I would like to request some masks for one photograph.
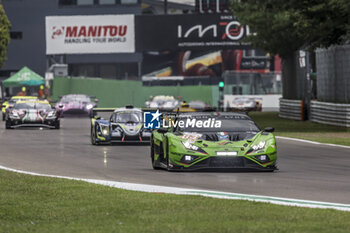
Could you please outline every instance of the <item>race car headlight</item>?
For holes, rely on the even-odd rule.
[[[251,154],[249,153],[255,152],[257,151],[265,148],[266,142],[264,141],[259,142],[258,144],[251,146],[251,147],[247,152],[246,154]]]
[[[200,148],[196,146],[187,141],[182,141],[183,146],[187,149],[194,150],[196,151]]]
[[[47,118],[51,118],[55,117],[55,112],[54,111],[50,111],[47,115]]]
[[[88,104],[86,107],[87,110],[89,110],[93,108],[93,105],[92,104]]]
[[[103,135],[107,136],[105,135],[109,135],[109,125],[101,124],[100,125],[100,131]]]
[[[19,116],[17,112],[11,112],[10,114],[10,118],[19,118]]]
[[[265,141],[261,141],[261,142],[258,143],[260,144],[254,145],[251,147],[254,151],[257,151],[265,148],[266,142]]]

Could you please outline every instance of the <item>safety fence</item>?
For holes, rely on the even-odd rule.
[[[331,125],[347,127],[350,127],[350,104],[340,104],[324,102],[315,101],[311,101],[311,114],[310,119],[313,123],[314,122]]]
[[[279,117],[288,119],[297,120],[303,120],[305,119],[304,110],[304,101],[302,100],[295,100],[283,99],[281,98],[279,102],[280,103],[279,110]]]

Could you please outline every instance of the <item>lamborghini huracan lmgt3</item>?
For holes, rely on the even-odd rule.
[[[210,113],[183,113],[178,115],[173,121],[172,127],[165,127],[152,131],[151,144],[151,155],[152,165],[154,169],[163,168],[169,170],[184,170],[239,169],[269,171],[273,171],[277,169],[276,165],[277,155],[276,140],[272,133],[274,129],[270,127],[261,130],[250,117],[242,113],[223,113],[214,112]],[[215,124],[220,121],[222,124]]]

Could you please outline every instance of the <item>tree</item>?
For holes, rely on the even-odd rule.
[[[241,23],[248,25],[256,34],[251,35],[246,39],[252,42],[254,46],[262,49],[272,54],[279,54],[282,59],[283,93],[283,98],[292,99],[302,99],[303,93],[296,93],[299,91],[297,82],[303,82],[305,79],[301,77],[297,77],[295,53],[299,48],[312,50],[318,47],[328,47],[334,44],[341,44],[349,42],[350,22],[350,0],[290,0],[286,1],[282,0],[233,0],[232,7],[234,14]]]
[[[7,47],[10,41],[10,35],[9,33],[11,25],[8,19],[1,3],[1,0],[0,3],[0,67],[2,66],[4,62],[7,58],[6,56],[7,54]]]
[[[303,46],[313,49],[319,47],[328,47],[334,44],[342,44],[347,42],[350,29],[349,25],[350,21],[350,1],[346,0],[290,0],[286,1],[278,0],[250,0],[248,1],[234,1],[232,6],[234,13],[242,23],[249,25],[257,34],[250,36],[249,40],[258,47],[262,48],[271,53],[278,54],[283,57],[293,51],[297,50]]]

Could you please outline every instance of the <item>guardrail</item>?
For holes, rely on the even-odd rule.
[[[340,104],[324,102],[315,101],[311,101],[311,112],[310,121],[315,122],[323,124],[333,125],[337,126],[350,127],[350,104]]]
[[[302,100],[294,100],[284,99],[280,98],[279,117],[288,119],[297,120],[301,120],[301,121],[305,120],[304,109],[304,101]]]

